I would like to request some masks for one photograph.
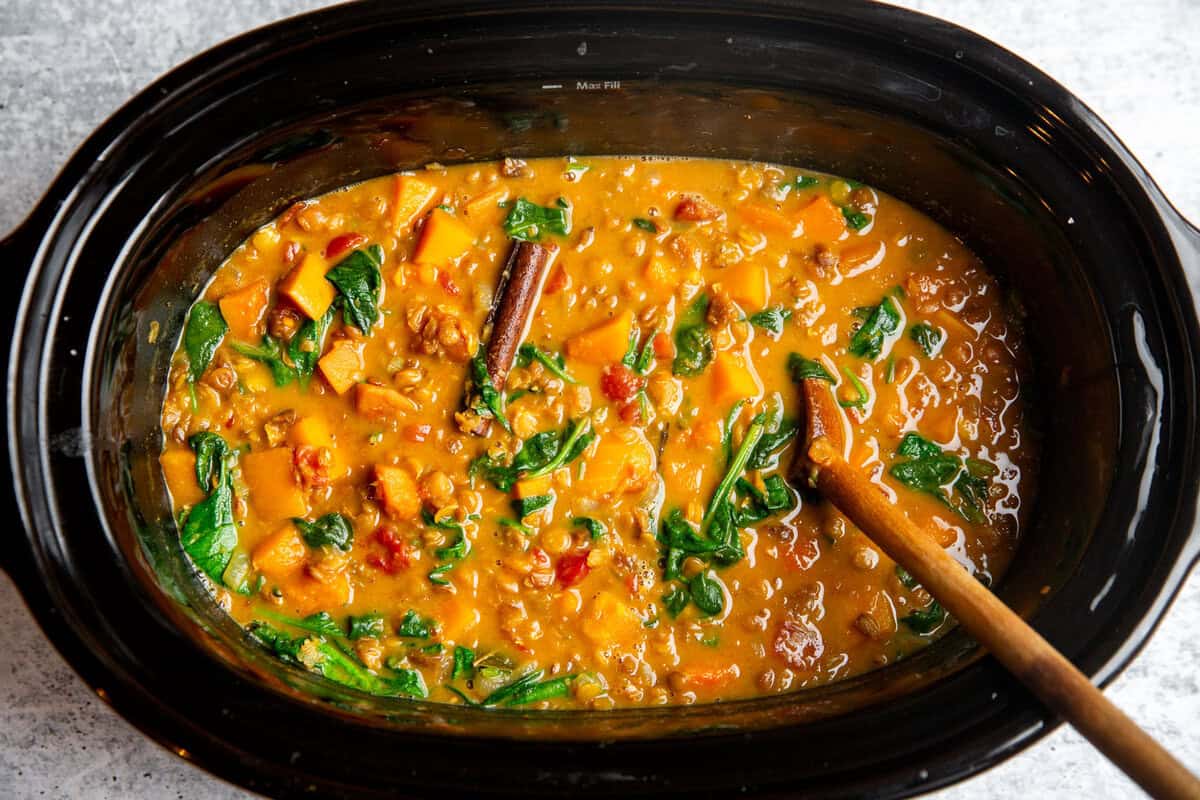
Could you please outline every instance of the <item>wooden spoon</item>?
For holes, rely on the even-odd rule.
[[[805,437],[790,470],[792,479],[813,486],[912,576],[981,644],[1050,709],[1061,716],[1154,798],[1200,799],[1200,782],[1184,766],[1104,696],[1087,678],[1033,629],[963,568],[859,470],[846,461],[847,421],[835,401],[831,384],[816,377],[800,382],[806,420]]]

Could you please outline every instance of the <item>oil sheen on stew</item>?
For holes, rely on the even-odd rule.
[[[849,424],[851,461],[982,582],[992,582],[1009,563],[1028,506],[1036,455],[1021,390],[1029,370],[1017,307],[962,242],[902,202],[850,180],[765,164],[710,160],[604,157],[467,164],[380,177],[296,205],[236,249],[191,310],[163,404],[163,469],[180,524],[183,547],[218,601],[263,646],[283,660],[370,694],[499,707],[590,708],[706,702],[788,691],[834,681],[904,659],[954,625],[928,594],[831,506],[788,477],[800,411],[796,379],[816,375],[831,383]]]

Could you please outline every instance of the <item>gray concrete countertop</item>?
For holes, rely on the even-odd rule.
[[[0,235],[17,224],[81,140],[122,102],[163,72],[221,40],[255,26],[322,5],[314,0],[259,0],[253,4],[199,3],[188,0],[0,0],[0,163],[6,166],[0,185]],[[1066,0],[1059,2],[972,0],[908,0],[898,3],[960,23],[1012,49],[1065,84],[1109,122],[1185,214],[1200,222],[1200,163],[1195,146],[1200,123],[1200,4],[1195,0]],[[7,577],[0,576],[0,764],[0,797],[101,799],[202,798],[225,800],[250,797],[155,746],[90,693],[42,636]],[[1194,769],[1200,772],[1200,638],[1200,577],[1193,575],[1153,640],[1135,663],[1108,691],[1111,698]],[[938,798],[1060,798],[1137,796],[1136,789],[1072,730],[1062,728],[1022,754],[976,778],[932,795]]]

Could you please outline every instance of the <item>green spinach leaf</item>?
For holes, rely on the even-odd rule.
[[[985,507],[987,502],[988,484],[986,471],[977,469],[973,474],[969,464],[959,457],[945,453],[938,445],[911,431],[902,440],[897,450],[897,456],[909,459],[894,463],[889,470],[890,474],[907,487],[932,495],[968,521],[977,524],[986,521]]]
[[[540,240],[543,235],[548,233],[563,236],[569,235],[571,228],[569,205],[560,198],[555,207],[545,207],[537,205],[523,198],[519,198],[511,207],[503,223],[504,230],[510,238],[531,242]]]
[[[340,305],[340,299],[335,299],[323,316],[316,320],[309,320],[300,327],[288,346],[288,354],[294,366],[295,374],[301,387],[306,388],[320,358],[324,346],[325,338],[337,309]]]
[[[323,516],[311,523],[299,518],[292,519],[309,547],[316,548],[324,546],[332,546],[344,552],[350,550],[354,539],[354,533],[352,525],[347,517],[338,513],[331,513]]]
[[[490,375],[487,370],[485,353],[482,349],[472,360],[470,366],[476,399],[469,404],[480,416],[489,417],[497,421],[506,431],[511,432],[511,427],[505,415],[505,399],[501,391],[493,385]]]
[[[706,326],[706,319],[709,302],[707,295],[702,294],[687,310],[682,316],[675,332],[676,355],[673,362],[673,373],[678,376],[690,377],[701,374],[714,357],[715,351],[711,336]]]
[[[228,327],[217,305],[208,301],[199,301],[192,308],[184,331],[184,348],[189,360],[189,378],[192,383],[198,381],[207,368],[214,354],[227,332]]]
[[[689,592],[692,601],[704,615],[709,616],[718,614],[724,609],[725,601],[724,592],[721,584],[710,573],[702,572],[694,576],[689,583]]]
[[[379,298],[382,285],[381,267],[384,259],[384,249],[377,244],[353,251],[328,272],[325,277],[337,288],[343,299],[343,312],[348,322],[356,327],[366,335],[370,335],[372,329],[379,317]]]
[[[822,380],[834,384],[836,380],[823,364],[818,361],[806,358],[796,353],[790,353],[787,364],[791,379],[796,383],[811,378]]]
[[[210,494],[192,507],[183,520],[181,532],[181,545],[196,566],[218,584],[222,583],[223,575],[231,560],[238,541],[238,535],[233,516],[233,494],[232,479],[225,457],[227,446],[217,434],[196,434],[189,440],[196,453],[198,480],[203,476],[201,484]]]
[[[686,607],[691,599],[689,592],[677,585],[672,585],[670,589],[662,598],[665,609],[672,618],[676,618]]]
[[[864,358],[875,359],[880,355],[887,340],[902,327],[902,315],[897,305],[890,296],[885,296],[878,305],[873,308],[861,326],[851,337],[848,349],[851,354]]]
[[[400,637],[425,639],[429,638],[435,626],[434,620],[421,618],[414,609],[408,609],[397,629],[397,633]]]
[[[776,336],[781,335],[785,324],[793,315],[792,310],[777,306],[764,309],[749,316],[748,319],[752,324],[765,330]]]
[[[605,525],[594,518],[584,517],[573,517],[572,522],[573,526],[582,527],[587,530],[592,540],[601,539],[607,533],[607,529]]]
[[[451,679],[456,680],[461,677],[465,678],[469,680],[474,677],[475,669],[475,654],[472,649],[464,646],[456,646],[453,653],[453,666],[451,675]]]
[[[268,334],[263,336],[261,345],[257,347],[236,341],[230,343],[233,350],[244,356],[266,364],[271,370],[276,386],[281,387],[289,385],[297,376],[296,370],[283,359],[283,350],[279,342]]]
[[[921,348],[925,355],[930,357],[934,355],[941,343],[943,336],[942,331],[923,322],[911,326],[909,330],[910,338]]]
[[[518,350],[517,362],[518,366],[527,367],[535,361],[539,362],[552,374],[570,384],[576,384],[580,382],[565,370],[565,362],[561,354],[552,356],[531,343],[523,343]]]
[[[377,612],[358,616],[350,616],[349,621],[349,639],[354,640],[362,638],[369,638],[382,639],[385,634],[385,625],[383,616]]]
[[[914,611],[901,619],[902,623],[919,635],[927,635],[938,629],[945,621],[947,616],[945,610],[935,600],[928,608]]]

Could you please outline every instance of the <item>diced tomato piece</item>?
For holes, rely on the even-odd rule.
[[[431,424],[408,424],[402,430],[402,436],[406,439],[415,443],[425,442],[432,430]]]
[[[374,551],[368,554],[367,563],[372,566],[391,574],[398,570],[408,568],[412,562],[413,547],[403,540],[394,526],[384,524],[375,530],[374,539],[385,548],[381,551]]]
[[[622,402],[627,402],[645,387],[646,379],[619,362],[606,367],[601,376],[601,389],[605,396],[615,401]]]
[[[540,547],[533,547],[528,551],[533,561],[533,567],[534,571],[543,571],[549,569],[551,565],[551,560],[549,554]]]
[[[303,250],[302,246],[298,241],[290,240],[286,244],[283,250],[282,259],[284,265],[291,267],[297,262]]]
[[[807,570],[820,557],[820,548],[816,538],[807,538],[793,543],[787,551],[786,556],[791,566],[798,570]]]
[[[456,297],[461,294],[460,288],[456,285],[447,271],[438,269],[437,281],[445,291],[451,296]]]
[[[375,531],[375,538],[389,550],[394,552],[403,550],[405,545],[398,532],[392,525],[382,525]]]
[[[390,574],[395,572],[394,553],[386,550],[381,552],[373,552],[368,555],[366,560],[368,565]]]
[[[299,446],[293,451],[293,462],[302,484],[307,488],[323,488],[330,484],[330,470],[332,462],[332,451],[326,447]]]
[[[587,562],[588,554],[584,553],[572,553],[564,555],[560,558],[556,566],[556,573],[559,583],[566,587],[571,586],[581,581],[589,572],[590,568]]]
[[[675,219],[687,221],[710,221],[719,217],[721,212],[719,208],[698,195],[688,195],[683,198],[677,206],[674,213]]]
[[[621,405],[618,409],[618,414],[621,420],[627,424],[632,425],[636,425],[642,423],[641,402],[633,401]]]
[[[335,259],[344,254],[361,246],[367,242],[367,237],[361,234],[353,232],[337,236],[330,240],[325,249],[325,255],[326,259],[331,260]]]

